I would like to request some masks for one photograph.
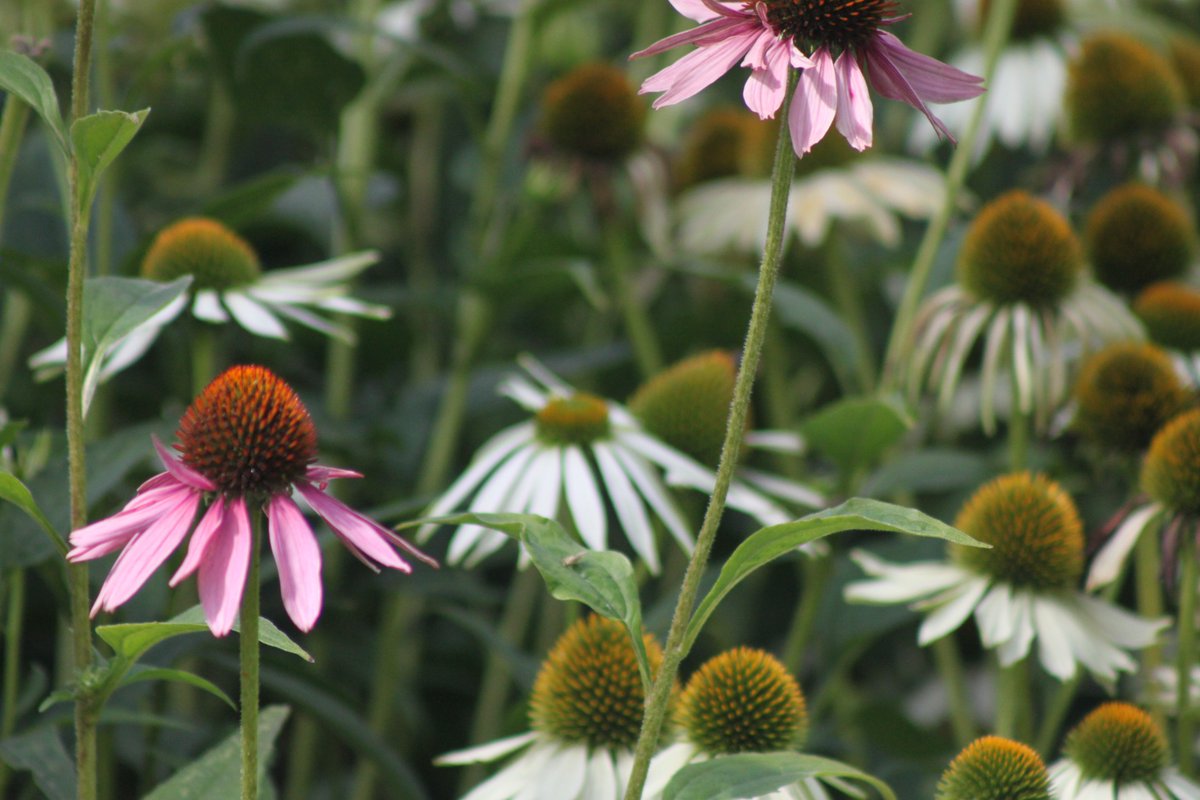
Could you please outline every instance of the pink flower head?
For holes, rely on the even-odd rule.
[[[834,122],[852,147],[860,151],[871,145],[873,109],[867,87],[867,78],[882,96],[903,101],[924,113],[939,134],[953,140],[943,123],[929,109],[926,102],[951,102],[975,97],[983,92],[982,79],[907,48],[897,37],[882,29],[901,18],[884,16],[897,5],[891,0],[751,0],[737,5],[710,0],[671,0],[673,7],[701,25],[666,38],[631,56],[635,58],[657,54],[687,43],[698,48],[644,81],[639,92],[663,92],[652,106],[656,108],[677,103],[703,90],[739,62],[752,70],[743,92],[746,105],[764,119],[773,117],[783,102],[789,67],[803,68],[792,99],[788,122],[795,152],[802,156],[821,140]],[[800,51],[801,45],[812,53],[808,58]]]
[[[316,465],[316,432],[310,416],[292,389],[270,371],[258,366],[235,366],[216,378],[189,406],[178,429],[180,459],[155,439],[154,445],[166,471],[147,480],[119,513],[72,532],[69,562],[87,561],[121,550],[95,601],[91,612],[112,611],[131,598],[192,530],[187,554],[169,583],[172,587],[197,571],[200,600],[213,635],[226,636],[237,617],[249,569],[253,539],[250,514],[263,509],[267,516],[269,542],[278,566],[284,607],[296,626],[307,633],[314,625],[322,608],[321,555],[314,533],[290,494],[295,489],[359,560],[378,572],[379,565],[410,573],[412,567],[395,551],[395,546],[435,567],[437,563],[392,532],[325,493],[328,480],[360,476],[357,472]],[[192,531],[197,511],[207,499],[208,508]]]

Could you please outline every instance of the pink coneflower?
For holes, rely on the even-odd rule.
[[[783,102],[789,66],[802,69],[787,119],[795,151],[802,156],[821,140],[834,122],[851,146],[860,151],[872,145],[873,108],[867,89],[867,76],[881,95],[904,102],[923,112],[940,135],[953,140],[945,126],[927,107],[926,102],[951,102],[975,97],[983,92],[982,79],[907,48],[896,36],[882,29],[904,17],[885,17],[898,5],[890,0],[752,0],[734,5],[710,0],[670,0],[679,12],[700,23],[698,27],[670,36],[631,56],[635,58],[657,54],[683,44],[695,44],[697,49],[643,82],[640,92],[664,92],[652,105],[657,108],[682,101],[710,85],[738,62],[752,70],[743,93],[746,105],[764,119],[773,117]],[[812,53],[805,57],[801,47]]]
[[[195,529],[184,561],[169,582],[172,587],[198,570],[199,594],[208,625],[216,637],[228,634],[238,614],[255,541],[249,516],[261,509],[267,514],[269,539],[278,566],[284,607],[296,626],[306,632],[314,626],[322,608],[321,555],[314,533],[290,494],[293,489],[320,515],[355,556],[377,572],[379,565],[410,573],[412,567],[395,551],[394,546],[435,567],[437,563],[395,534],[324,492],[329,479],[362,476],[354,471],[317,465],[317,432],[309,414],[293,390],[269,370],[256,366],[235,366],[215,378],[185,412],[177,432],[179,460],[155,438],[154,445],[166,471],[144,482],[135,497],[117,514],[72,532],[69,562],[88,561],[122,549],[97,597],[91,613],[113,610],[130,599],[191,531],[198,507],[208,498],[211,502]]]

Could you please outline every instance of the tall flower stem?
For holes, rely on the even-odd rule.
[[[241,800],[258,800],[258,727],[259,705],[259,655],[260,573],[260,552],[264,512],[256,508],[252,513],[252,535],[250,564],[240,610],[239,650],[240,658],[241,762]]]
[[[1196,619],[1198,571],[1196,561],[1196,545],[1193,531],[1189,528],[1181,536],[1179,559],[1180,566],[1178,618],[1177,622],[1178,638],[1176,658],[1177,686],[1177,734],[1176,749],[1179,767],[1185,776],[1192,777],[1195,773],[1194,747],[1195,743],[1195,720],[1191,711],[1192,670],[1196,662]]]
[[[192,361],[191,365],[192,373],[192,387],[193,395],[199,395],[217,375],[219,358],[216,331],[213,327],[207,323],[198,322],[191,337]]]
[[[736,379],[714,487],[680,591],[669,632],[662,664],[652,685],[624,800],[638,800],[641,796],[650,760],[657,746],[666,715],[671,692],[681,662],[686,654],[683,638],[693,610],[700,583],[724,509],[731,480],[737,463],[755,376],[765,342],[773,295],[784,248],[784,226],[788,197],[796,161],[786,123],[780,127],[774,160],[766,242],[741,361]],[[797,75],[792,70],[780,117],[786,120]]]
[[[1141,533],[1136,544],[1134,555],[1135,584],[1137,611],[1143,618],[1154,619],[1162,617],[1165,609],[1162,595],[1160,545],[1157,522],[1151,521]],[[1154,675],[1155,671],[1162,663],[1162,647],[1155,641],[1141,651],[1141,675],[1148,677]],[[1147,700],[1149,710],[1157,725],[1165,727],[1165,716],[1160,699],[1152,691]]]
[[[1051,755],[1063,722],[1072,703],[1082,678],[1078,674],[1061,684],[1057,689],[1052,699],[1041,715],[1041,722],[1034,744],[1036,750],[1046,758]]]
[[[20,657],[25,595],[25,571],[19,567],[9,571],[8,576],[3,633],[4,643],[3,683],[0,689],[0,740],[8,738],[15,729],[20,671]],[[6,796],[5,789],[11,774],[7,764],[0,760],[0,797]]]
[[[995,730],[997,735],[1009,738],[1016,738],[1023,741],[1027,739],[1026,730],[1031,722],[1028,659],[1022,659],[1006,667],[998,667]]]
[[[935,641],[931,647],[940,678],[947,693],[952,727],[957,745],[961,749],[976,738],[977,732],[971,708],[960,654],[953,635],[947,635]]]
[[[1030,434],[1030,421],[1028,413],[1021,409],[1014,382],[1014,387],[1013,391],[1007,432],[1009,456],[1009,469],[1014,472],[1026,469],[1028,465],[1028,457]]]
[[[88,210],[79,199],[79,170],[77,161],[71,157],[68,170],[69,250],[66,333],[67,349],[66,374],[66,426],[71,529],[77,529],[86,524],[87,516],[82,388],[83,380],[81,351],[84,278],[87,270]],[[94,698],[86,692],[79,692],[75,705],[75,755],[78,800],[96,800],[96,720],[98,713]],[[89,609],[89,572],[87,564],[69,564],[67,568],[73,657],[76,675],[80,676],[92,666],[92,643]],[[89,78],[94,22],[95,0],[80,0],[76,28],[72,83],[71,120],[78,120],[89,112]]]
[[[615,286],[617,299],[624,317],[625,330],[631,344],[636,364],[643,379],[650,378],[663,369],[663,358],[661,350],[645,308],[638,297],[632,278],[633,266],[628,247],[627,232],[619,223],[614,212],[607,215],[603,223],[606,258]]]
[[[986,94],[975,105],[963,136],[950,161],[947,171],[942,205],[927,227],[919,247],[892,327],[885,362],[883,389],[893,389],[902,372],[900,365],[907,356],[907,350],[917,310],[927,288],[938,251],[943,241],[974,155],[975,143],[980,130],[985,107],[990,98]],[[999,56],[1009,39],[1018,0],[997,0],[991,3],[983,39],[984,61],[983,73],[987,83],[991,83]]]

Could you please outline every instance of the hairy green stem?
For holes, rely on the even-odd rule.
[[[260,558],[264,511],[256,508],[252,512],[252,531],[251,558],[240,611],[239,654],[240,670],[241,800],[258,800],[258,758],[259,672]]]
[[[633,350],[635,361],[642,378],[647,380],[663,369],[663,356],[651,322],[637,294],[632,275],[633,267],[627,240],[628,232],[617,223],[617,214],[613,213],[603,222],[607,261],[615,286],[615,294],[624,318],[625,330]]]
[[[1196,619],[1198,571],[1196,561],[1195,533],[1191,526],[1186,526],[1182,532],[1179,553],[1180,568],[1178,617],[1177,622],[1178,638],[1176,660],[1177,686],[1177,731],[1176,750],[1179,769],[1187,777],[1195,776],[1195,719],[1191,707],[1192,670],[1196,663]]]
[[[9,571],[8,576],[4,630],[4,647],[3,684],[0,693],[0,740],[7,739],[15,730],[17,701],[21,667],[20,656],[25,597],[25,571],[19,567]],[[8,765],[0,760],[0,798],[5,796],[5,789],[11,775]]]
[[[958,199],[974,156],[975,142],[980,131],[985,105],[988,100],[986,95],[977,101],[962,138],[950,161],[947,171],[942,205],[930,222],[920,243],[890,335],[882,384],[885,389],[894,389],[903,371],[901,367],[908,355],[911,334],[917,311],[928,285],[936,257],[958,203]],[[997,0],[990,4],[983,40],[984,62],[984,78],[989,84],[994,76],[997,61],[1010,36],[1017,0]]]
[[[953,635],[946,635],[932,643],[932,649],[937,669],[948,696],[951,723],[957,747],[961,749],[975,739],[977,734],[974,718],[971,708],[961,657]]]
[[[670,628],[661,667],[651,687],[624,800],[638,800],[641,796],[650,760],[656,748],[667,714],[671,691],[681,662],[685,655],[684,635],[692,614],[701,579],[723,514],[730,484],[737,464],[754,381],[766,336],[773,294],[785,243],[784,226],[788,197],[796,162],[787,126],[782,125],[778,137],[772,174],[772,190],[768,216],[766,242],[750,319],[736,380],[714,487],[683,581]],[[792,71],[780,118],[786,120],[796,76]]]

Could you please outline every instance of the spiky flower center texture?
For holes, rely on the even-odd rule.
[[[1151,340],[1167,348],[1188,351],[1200,349],[1200,292],[1184,284],[1172,282],[1161,282],[1147,287],[1135,300],[1133,310],[1143,323]]]
[[[759,0],[745,4],[750,11],[760,4],[765,7],[768,22],[778,35],[792,38],[802,51],[811,52],[821,46],[829,47],[835,56],[847,48],[852,50],[865,44],[887,18],[897,10],[899,4],[890,0]]]
[[[1105,447],[1128,452],[1141,452],[1162,425],[1186,406],[1189,395],[1166,353],[1154,345],[1138,342],[1122,342],[1110,345],[1090,357],[1081,369],[1075,392],[1077,403],[1076,426],[1087,436]]]
[[[1085,777],[1121,784],[1154,781],[1169,762],[1168,742],[1163,732],[1145,711],[1127,703],[1110,702],[1101,705],[1085,717],[1068,735],[1064,748],[1066,755],[1078,766]]]
[[[1186,514],[1200,514],[1200,409],[1192,409],[1172,419],[1154,436],[1144,462],[1141,475],[1142,488],[1154,499],[1169,509]]]
[[[575,623],[562,635],[544,662],[537,676],[531,697],[530,714],[533,727],[564,742],[585,743],[590,747],[627,748],[636,744],[643,714],[644,693],[632,644],[621,623],[598,616],[591,616]],[[647,634],[645,642],[652,672],[656,672],[662,660],[661,647]]]
[[[1128,184],[1114,189],[1101,198],[1089,215],[1086,228],[1087,248],[1094,273],[1101,283],[1118,291],[1135,293],[1155,282],[1179,277],[1187,270],[1194,252],[1196,235],[1190,213],[1180,204],[1157,189],[1141,184]]]
[[[293,482],[303,477],[308,466],[317,459],[316,429],[305,407],[291,387],[267,369],[257,366],[235,366],[218,376],[193,402],[182,417],[177,433],[183,462],[214,482],[220,491],[231,496],[251,495],[266,496],[286,491]]]
[[[648,431],[669,444],[708,465],[715,466],[719,458],[723,443],[728,412],[732,399],[737,367],[733,354],[727,351],[710,351],[681,361],[653,378],[638,389],[629,402],[630,409],[642,422]]]
[[[711,658],[691,678],[680,701],[681,720],[691,741],[710,754],[775,751],[800,746],[807,731],[807,716],[804,698],[796,681],[778,659],[761,650],[741,647]]]
[[[223,224],[213,219],[196,217],[183,219],[165,228],[157,235],[142,262],[142,275],[149,279],[166,282],[185,276],[193,276],[192,290],[211,289],[219,291],[255,282],[261,272],[258,256],[246,241]]]
[[[954,525],[982,542],[992,545],[992,549],[954,547],[953,551],[961,563],[998,580],[1035,589],[1069,588],[1076,584],[1082,572],[1084,541],[1082,523],[1074,503],[1059,484],[1043,476],[1024,472],[1000,476],[981,487],[962,509]]]
[[[551,84],[543,95],[543,128],[550,142],[561,151],[586,158],[602,160],[621,159],[633,152],[640,142],[646,111],[645,105],[623,71],[610,65],[598,63],[581,66]]]
[[[1184,89],[1168,62],[1144,43],[1122,33],[1100,31],[1083,42],[1078,56],[1069,64],[1065,102],[1071,134],[1080,141],[1110,142],[1139,136],[1160,134],[1177,120],[1184,104]]]
[[[610,429],[608,406],[603,399],[587,393],[576,393],[569,397],[552,397],[536,415],[535,422],[538,435],[545,442],[556,445],[569,444],[587,444],[608,436]]]
[[[953,760],[942,777],[937,788],[936,800],[1050,800],[1050,781],[1046,767],[1036,752],[1022,743],[996,736],[985,736],[971,743]]]
[[[1052,35],[1062,28],[1065,21],[1065,10],[1061,0],[1019,0],[1015,12],[1010,35],[1011,41],[1027,41],[1036,37]],[[985,24],[990,12],[993,0],[984,0],[980,5],[980,24]]]
[[[999,305],[1022,303],[1035,308],[1053,307],[1073,289],[1082,267],[1082,248],[1066,219],[1048,203],[1019,189],[1002,195],[983,208],[972,223],[961,249],[958,262],[958,281],[976,298]]]

